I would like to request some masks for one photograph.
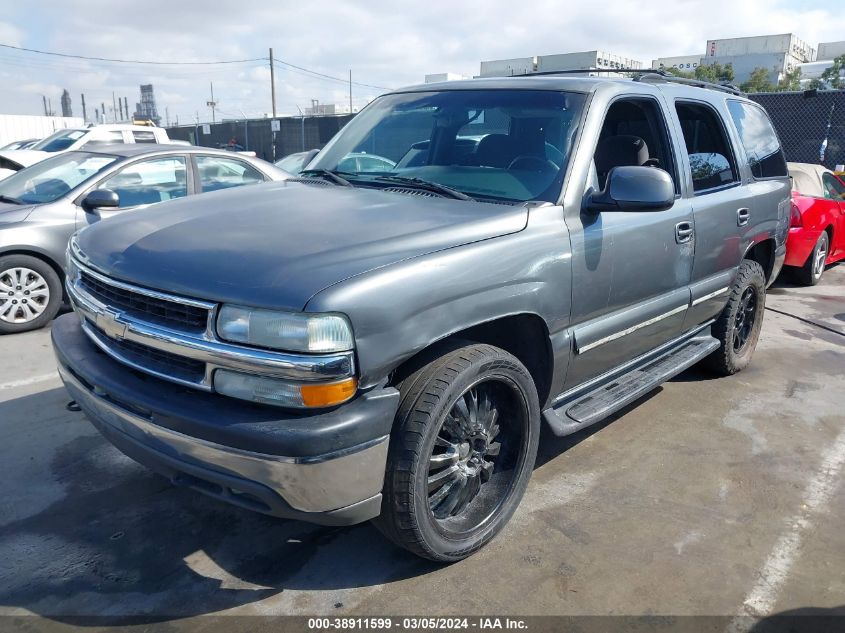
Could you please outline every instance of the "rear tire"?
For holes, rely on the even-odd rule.
[[[16,254],[0,257],[0,334],[17,333],[41,328],[51,321],[60,309],[62,302],[62,284],[58,274],[48,263],[35,257]]]
[[[400,389],[402,395],[390,442],[381,515],[373,521],[380,531],[396,544],[422,557],[441,562],[453,562],[467,557],[489,542],[507,523],[521,500],[531,475],[536,457],[540,427],[540,413],[537,392],[528,370],[512,355],[498,348],[480,344],[468,344],[440,356],[403,380]]]
[[[717,373],[725,376],[734,374],[745,368],[750,362],[761,331],[765,304],[766,280],[763,270],[759,263],[751,260],[742,260],[735,282],[730,291],[728,302],[722,313],[712,327],[712,335],[719,340],[721,346],[703,361],[705,365]]]
[[[802,285],[807,286],[813,286],[819,283],[825,270],[825,263],[829,250],[829,236],[827,231],[823,231],[820,236],[814,248],[803,267],[794,269],[795,280]]]

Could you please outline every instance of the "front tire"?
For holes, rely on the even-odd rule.
[[[7,255],[0,258],[0,334],[22,332],[41,328],[51,321],[60,309],[62,302],[62,285],[59,276],[51,266],[42,260],[28,255]]]
[[[825,270],[825,264],[829,250],[829,236],[827,231],[823,231],[820,236],[816,244],[807,261],[803,267],[795,269],[796,281],[802,285],[807,286],[813,286],[819,283]]]
[[[730,291],[728,302],[722,313],[712,327],[713,336],[720,341],[720,347],[704,360],[705,364],[714,371],[725,376],[734,374],[745,368],[750,362],[761,331],[765,304],[766,281],[764,272],[759,263],[749,260],[742,260],[735,282]]]
[[[394,543],[422,557],[441,562],[457,561],[469,556],[491,540],[507,523],[521,500],[531,475],[536,457],[540,427],[540,413],[537,392],[528,370],[511,354],[490,345],[468,344],[437,358],[406,378],[399,387],[402,396],[390,443],[381,514],[375,521],[376,526]]]

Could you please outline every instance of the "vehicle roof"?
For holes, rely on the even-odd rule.
[[[787,166],[793,181],[793,189],[801,194],[816,197],[824,197],[824,191],[822,183],[822,175],[831,171],[821,165],[806,163],[787,162]]]
[[[252,158],[254,157],[214,148],[200,146],[173,144],[133,143],[126,144],[118,143],[98,143],[94,145],[87,145],[75,151],[80,152],[105,153],[123,157],[129,157],[155,153],[201,153],[232,157],[237,156],[244,158]]]
[[[513,77],[502,77],[480,78],[413,85],[392,91],[392,93],[463,90],[506,90],[510,89],[562,91],[589,93],[608,87],[615,87],[620,93],[635,87],[637,92],[670,92],[692,96],[705,94],[718,99],[730,98],[750,101],[745,97],[705,87],[673,82],[671,78],[661,79],[659,75],[654,74],[646,81],[635,81],[629,78],[619,77],[594,77],[559,75],[533,75]],[[643,74],[649,75],[648,71],[644,69]]]

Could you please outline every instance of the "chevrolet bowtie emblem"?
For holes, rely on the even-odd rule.
[[[96,321],[97,327],[108,337],[114,339],[123,339],[126,332],[127,324],[119,320],[119,314],[109,309],[104,312],[97,314]]]

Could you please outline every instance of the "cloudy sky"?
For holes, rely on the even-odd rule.
[[[572,3],[537,0],[527,3],[499,0],[483,1],[323,0],[308,2],[144,0],[132,3],[109,0],[39,0],[36,12],[31,2],[0,2],[0,44],[85,56],[164,62],[198,62],[266,58],[271,45],[278,60],[332,77],[345,78],[352,69],[354,105],[363,105],[383,89],[422,82],[424,74],[445,71],[477,75],[480,60],[599,49],[650,62],[653,57],[704,53],[706,39],[792,32],[812,44],[845,39],[845,15],[835,2],[755,0],[676,0],[658,3],[623,0]],[[43,114],[42,95],[49,97],[57,111],[62,88],[70,90],[75,115],[81,115],[80,94],[85,93],[90,113],[101,101],[111,105],[113,93],[128,97],[131,108],[138,99],[140,83],[154,83],[160,114],[180,123],[210,120],[209,85],[212,81],[221,117],[255,116],[270,110],[269,63],[265,60],[215,65],[153,65],[101,62],[28,53],[0,47],[0,113]],[[324,102],[347,102],[347,84],[281,65],[276,69],[278,113],[292,115],[315,99]]]

